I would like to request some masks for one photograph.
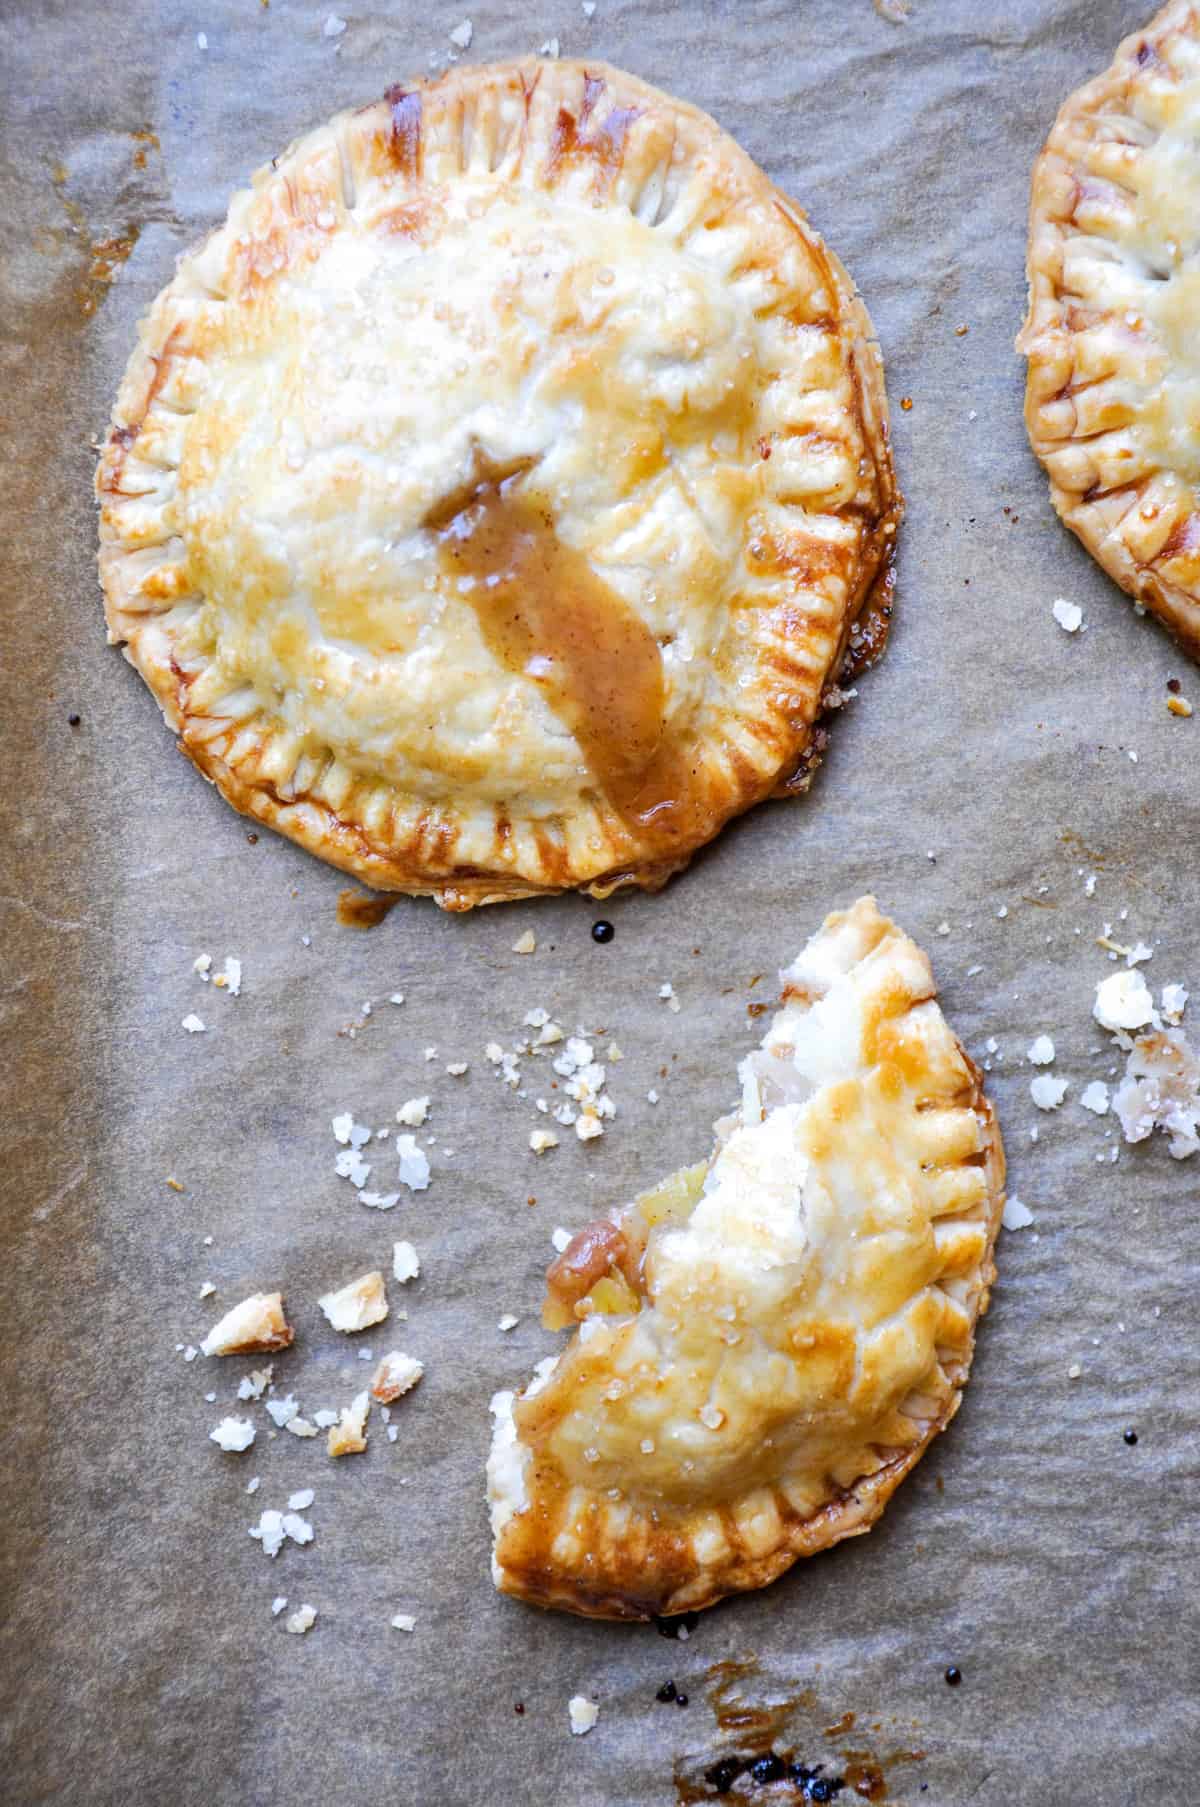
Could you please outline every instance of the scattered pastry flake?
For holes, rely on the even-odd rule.
[[[1047,1111],[1055,1109],[1060,1106],[1068,1088],[1068,1082],[1048,1073],[1040,1073],[1030,1083],[1030,1094],[1034,1103],[1039,1109]]]
[[[356,1122],[351,1112],[341,1112],[331,1120],[331,1127],[335,1140],[342,1145],[347,1145],[355,1149],[363,1147],[371,1138],[371,1131],[368,1126]]]
[[[1047,1065],[1055,1060],[1055,1046],[1052,1038],[1045,1034],[1041,1034],[1036,1037],[1027,1050],[1027,1058],[1032,1065]]]
[[[241,961],[229,955],[225,961],[222,973],[215,976],[212,982],[216,989],[228,991],[230,996],[237,997],[241,994],[242,966]]]
[[[459,1061],[446,1064],[445,1070],[448,1075],[454,1077],[460,1077],[465,1075],[468,1070],[468,1063]]]
[[[311,1523],[295,1512],[282,1513],[271,1508],[263,1511],[257,1525],[250,1527],[249,1534],[261,1543],[264,1553],[274,1558],[288,1539],[302,1545],[312,1542],[314,1533]]]
[[[173,1176],[168,1176],[165,1182],[168,1188],[177,1193],[183,1193],[186,1187]]]
[[[306,1633],[316,1621],[317,1611],[311,1604],[303,1603],[296,1611],[289,1616],[285,1622],[285,1628],[288,1633],[302,1635]]]
[[[360,1191],[364,1188],[371,1172],[371,1166],[364,1159],[357,1149],[347,1147],[340,1150],[335,1158],[335,1172],[338,1177],[348,1179],[355,1188]]]
[[[556,1226],[552,1233],[552,1245],[559,1254],[564,1253],[572,1240],[572,1233],[564,1227]]]
[[[224,1451],[234,1453],[243,1452],[251,1447],[255,1440],[256,1433],[254,1424],[248,1419],[240,1419],[230,1416],[221,1420],[209,1434],[211,1439]]]
[[[371,1393],[377,1401],[389,1405],[415,1387],[423,1376],[424,1366],[420,1361],[398,1350],[393,1350],[382,1358],[372,1379]]]
[[[526,930],[512,946],[512,952],[521,955],[531,955],[536,951],[537,943],[535,933],[531,930]]]
[[[369,1208],[383,1210],[390,1210],[400,1201],[400,1192],[382,1193],[363,1189],[358,1191],[357,1196],[360,1203]]]
[[[581,10],[584,17],[589,20],[594,17],[596,10],[596,0],[582,0],[581,6]]]
[[[1166,707],[1172,715],[1183,718],[1191,717],[1193,713],[1192,705],[1182,696],[1171,695],[1167,699]]]
[[[403,1005],[405,1001],[405,995],[398,991],[388,995],[388,1002],[395,1006],[399,1006]]]
[[[540,1155],[549,1150],[559,1146],[559,1139],[552,1131],[538,1129],[531,1132],[529,1138],[529,1147],[535,1154]]]
[[[1052,604],[1052,611],[1054,618],[1063,630],[1070,634],[1078,633],[1083,621],[1082,609],[1077,605],[1060,596]]]
[[[276,1351],[289,1347],[294,1339],[294,1332],[284,1319],[282,1293],[252,1295],[230,1310],[210,1331],[199,1346],[203,1354],[224,1356]]]
[[[1189,994],[1185,987],[1180,984],[1168,984],[1161,989],[1161,1009],[1163,1017],[1168,1025],[1178,1026],[1182,1020]]]
[[[288,1501],[288,1507],[290,1511],[301,1512],[305,1511],[314,1503],[315,1493],[312,1488],[306,1488],[297,1491],[290,1495]]]
[[[1080,1095],[1079,1102],[1081,1106],[1098,1116],[1107,1115],[1109,1108],[1109,1095],[1108,1088],[1104,1082],[1097,1080],[1086,1086]]]
[[[658,997],[667,1003],[669,1009],[673,1012],[678,1013],[681,1007],[680,1002],[674,990],[672,983],[668,981],[659,986]]]
[[[213,1283],[207,1281],[200,1286],[198,1297],[201,1301],[214,1295],[217,1289]]]
[[[589,1732],[597,1723],[599,1716],[599,1708],[597,1704],[581,1695],[576,1695],[571,1698],[568,1704],[568,1712],[572,1735],[581,1736]]]
[[[457,49],[464,50],[470,47],[473,35],[473,23],[468,17],[450,30],[449,37],[451,42]]]
[[[318,1304],[333,1329],[349,1334],[360,1331],[384,1320],[389,1312],[383,1275],[380,1270],[372,1270],[337,1290],[319,1297]]]
[[[327,39],[333,39],[341,36],[347,30],[347,20],[331,12],[326,18],[322,28],[322,35]]]
[[[413,1244],[408,1241],[402,1240],[394,1243],[393,1250],[393,1271],[395,1279],[399,1282],[403,1283],[420,1276],[420,1260]]]
[[[1142,1028],[1151,1022],[1155,1014],[1152,996],[1140,971],[1130,969],[1113,973],[1097,984],[1092,1016],[1102,1027],[1114,1031],[1127,1031]]]
[[[339,1413],[335,1410],[327,1408],[323,1408],[313,1413],[313,1421],[318,1429],[329,1429],[338,1422]]]
[[[299,1412],[299,1405],[294,1396],[290,1393],[282,1398],[271,1398],[266,1401],[266,1410],[278,1428],[284,1428]]]
[[[408,1099],[396,1112],[396,1122],[408,1128],[417,1128],[422,1126],[427,1119],[430,1101],[428,1094]]]
[[[520,1320],[517,1315],[510,1313],[505,1313],[498,1322],[497,1328],[504,1333],[513,1330],[518,1324]]]
[[[194,1034],[206,1032],[206,1026],[200,1017],[194,1013],[190,1013],[182,1019],[182,1028],[190,1034]]]
[[[1074,1380],[1079,1378],[1082,1374],[1082,1367],[1080,1363],[1076,1362],[1070,1365],[1067,1370],[1067,1375],[1069,1379]]]
[[[397,1136],[395,1145],[399,1163],[398,1177],[401,1184],[414,1192],[427,1190],[430,1180],[430,1166],[428,1158],[411,1134]]]
[[[1137,1037],[1128,1056],[1125,1074],[1112,1096],[1112,1107],[1120,1121],[1125,1140],[1132,1144],[1147,1139],[1157,1127],[1169,1136],[1169,1152],[1174,1159],[1187,1159],[1200,1149],[1200,1061],[1180,1028],[1156,1029]]]
[[[415,1629],[416,1619],[412,1614],[398,1613],[390,1621],[391,1627],[403,1632],[410,1633]]]
[[[288,1603],[286,1596],[277,1596],[272,1602],[271,1609],[272,1615],[276,1617],[285,1609]]]
[[[1017,1195],[1011,1193],[1006,1200],[1002,1216],[1003,1227],[1011,1231],[1019,1230],[1030,1226],[1035,1220],[1034,1215]]]
[[[202,51],[207,51],[208,47],[208,41],[207,34],[203,32],[198,32],[196,38],[197,48]]]
[[[337,1424],[328,1431],[327,1444],[329,1456],[335,1458],[366,1451],[368,1439],[366,1429],[370,1405],[368,1393],[364,1391],[356,1395],[350,1406],[342,1409]]]
[[[289,1417],[284,1427],[291,1435],[302,1439],[314,1437],[318,1434],[317,1425],[298,1415]]]
[[[259,1400],[270,1384],[273,1376],[273,1364],[264,1368],[252,1370],[250,1374],[242,1378],[237,1389],[238,1400]]]

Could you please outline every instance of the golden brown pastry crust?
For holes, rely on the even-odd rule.
[[[1017,346],[1029,360],[1025,413],[1031,444],[1049,474],[1054,508],[1111,577],[1167,626],[1189,653],[1200,657],[1200,367],[1193,348],[1200,339],[1200,289],[1196,227],[1200,214],[1200,10],[1188,0],[1172,0],[1144,28],[1123,40],[1109,69],[1065,101],[1033,172],[1028,249],[1029,309]]]
[[[815,762],[814,725],[867,598],[888,567],[901,506],[891,467],[881,360],[865,310],[836,257],[742,151],[706,115],[606,66],[525,60],[414,83],[301,139],[233,199],[226,223],[184,261],[143,324],[96,474],[108,629],[150,685],[183,750],[233,805],[377,888],[431,894],[448,909],[578,885],[601,897],[620,885],[659,886],[731,817],[772,792],[803,788]],[[434,528],[495,466],[556,519],[556,555],[585,561],[642,616],[661,647],[674,809],[616,807],[534,682],[500,666],[462,603]],[[421,281],[421,258],[438,258],[440,289]]]
[[[743,1105],[723,1135],[691,1214],[647,1224],[636,1206],[582,1232],[550,1272],[552,1307],[572,1304],[581,1329],[522,1396],[497,1395],[489,1478],[496,1586],[529,1601],[595,1617],[639,1619],[704,1607],[729,1593],[765,1585],[797,1560],[871,1528],[895,1488],[957,1411],[972,1359],[976,1322],[987,1307],[1003,1201],[1004,1157],[998,1127],[978,1072],[943,1019],[926,956],[866,898],[827,921],[785,977],[784,1002],[757,1055],[743,1065]],[[606,1292],[590,1313],[579,1292],[599,1279]],[[631,1248],[640,1258],[639,1300],[629,1298]]]

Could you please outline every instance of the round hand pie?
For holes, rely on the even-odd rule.
[[[503,1591],[589,1616],[635,1619],[707,1606],[728,1593],[765,1585],[802,1556],[871,1528],[894,1489],[957,1409],[971,1362],[976,1321],[987,1305],[1003,1196],[1004,1158],[998,1129],[974,1067],[941,1016],[927,957],[866,898],[828,921],[784,975],[783,1005],[758,1051],[741,1063],[741,1108],[720,1125],[714,1156],[580,1232],[548,1272],[547,1325],[579,1324],[565,1352],[546,1361],[524,1395],[497,1394],[489,1477],[496,1585]]]
[[[562,887],[659,886],[734,814],[773,792],[804,788],[818,753],[821,699],[848,649],[883,632],[859,619],[888,562],[897,520],[880,355],[847,274],[800,214],[708,117],[611,68],[531,61],[456,71],[329,122],[263,169],[153,305],[121,387],[99,470],[102,578],[110,631],[151,686],[184,751],[234,805],[380,889],[431,893],[451,909]]]
[[[1055,508],[1113,579],[1164,622],[1195,657],[1200,651],[1200,10],[1178,0],[1120,46],[1111,69],[1066,100],[1034,171],[1028,257],[1031,306],[1017,346],[1029,359],[1026,418],[1032,445],[1048,471]]]

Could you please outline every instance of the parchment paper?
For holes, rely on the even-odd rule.
[[[1197,1803],[1197,1180],[1156,1142],[1107,1161],[1110,1129],[1075,1102],[1113,1060],[1089,1016],[1104,921],[1155,946],[1149,979],[1200,985],[1195,807],[1199,725],[1166,714],[1169,676],[1200,704],[1200,674],[1110,586],[1055,520],[1023,435],[1017,358],[1029,165],[1063,96],[1102,66],[1150,0],[914,0],[908,24],[889,24],[864,0],[688,5],[544,0],[534,9],[342,5],[346,32],[324,36],[329,0],[17,4],[3,6],[3,665],[4,1338],[2,1799],[102,1807],[538,1802],[658,1807],[735,1741],[717,1730],[705,1676],[720,1660],[756,1659],[747,1700],[795,1703],[780,1744],[841,1774],[850,1748],[882,1762],[891,1800],[952,1804]],[[480,60],[539,48],[609,58],[711,110],[809,211],[859,281],[886,349],[898,464],[908,502],[893,645],[836,724],[829,759],[807,801],[758,809],[659,898],[541,903],[454,919],[407,901],[369,935],[337,926],[338,875],[236,818],[176,754],[143,684],[104,643],[93,565],[92,454],[141,312],[246,174],[307,126],[444,56],[464,15]],[[951,1021],[992,1072],[1017,1190],[1037,1223],[1000,1243],[1001,1274],[963,1409],[870,1535],[704,1617],[688,1641],[533,1612],[492,1592],[483,1493],[489,1398],[554,1345],[536,1321],[549,1240],[706,1149],[756,1028],[745,1012],[826,912],[870,888],[933,953]],[[316,1295],[389,1258],[399,1236],[415,1241],[425,1267],[365,1345],[419,1355],[428,1375],[363,1456],[331,1464],[322,1444],[260,1433],[248,1455],[222,1455],[207,1437],[249,1364],[182,1359],[219,1312],[255,1288],[283,1287],[299,1338],[276,1372],[306,1410],[346,1402],[370,1371],[319,1317]],[[533,1107],[499,1085],[482,1055],[538,1005],[624,1049],[609,1078],[620,1113],[602,1142],[529,1154]],[[362,1209],[332,1167],[335,1111],[379,1125],[420,1092],[432,1094],[433,1184],[386,1216]],[[316,1540],[269,1562],[246,1528],[308,1485]],[[1033,1110],[1023,1050],[1046,1030],[1072,1093],[1057,1115]],[[190,970],[200,951],[244,962],[243,996],[218,996]],[[572,1738],[565,1703],[577,1691],[600,1701],[597,1729]],[[274,1595],[320,1611],[306,1638],[286,1635]],[[1083,605],[1087,632],[1069,638],[1050,617],[1059,594]],[[653,1698],[668,1676],[691,1697],[685,1711]],[[617,925],[611,946],[589,939],[598,913]],[[509,952],[532,927],[537,954]]]

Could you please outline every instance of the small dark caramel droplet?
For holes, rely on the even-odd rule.
[[[259,840],[259,835],[255,832],[251,831],[246,834],[247,842],[251,845],[257,845]]]
[[[81,717],[79,713],[72,712],[68,717],[68,725],[73,728],[78,727],[81,722]]]
[[[1169,692],[1176,695],[1180,693],[1181,689],[1181,680],[1177,678],[1173,677],[1167,680],[1167,688]]]
[[[656,1699],[660,1702],[670,1702],[675,1700],[677,1692],[674,1680],[668,1680],[656,1691]]]
[[[686,1708],[689,1703],[689,1698],[686,1693],[678,1692],[675,1697],[677,1706],[681,1708]]]
[[[946,1668],[944,1678],[947,1684],[952,1687],[960,1685],[962,1678],[961,1670],[955,1665],[951,1665]]]
[[[1123,1433],[1123,1439],[1126,1444],[1130,1446],[1135,1446],[1138,1442],[1138,1434],[1135,1428],[1131,1427],[1127,1427]]]
[[[615,936],[615,927],[609,920],[602,919],[593,923],[591,931],[592,939],[599,944],[605,944],[612,941]]]

